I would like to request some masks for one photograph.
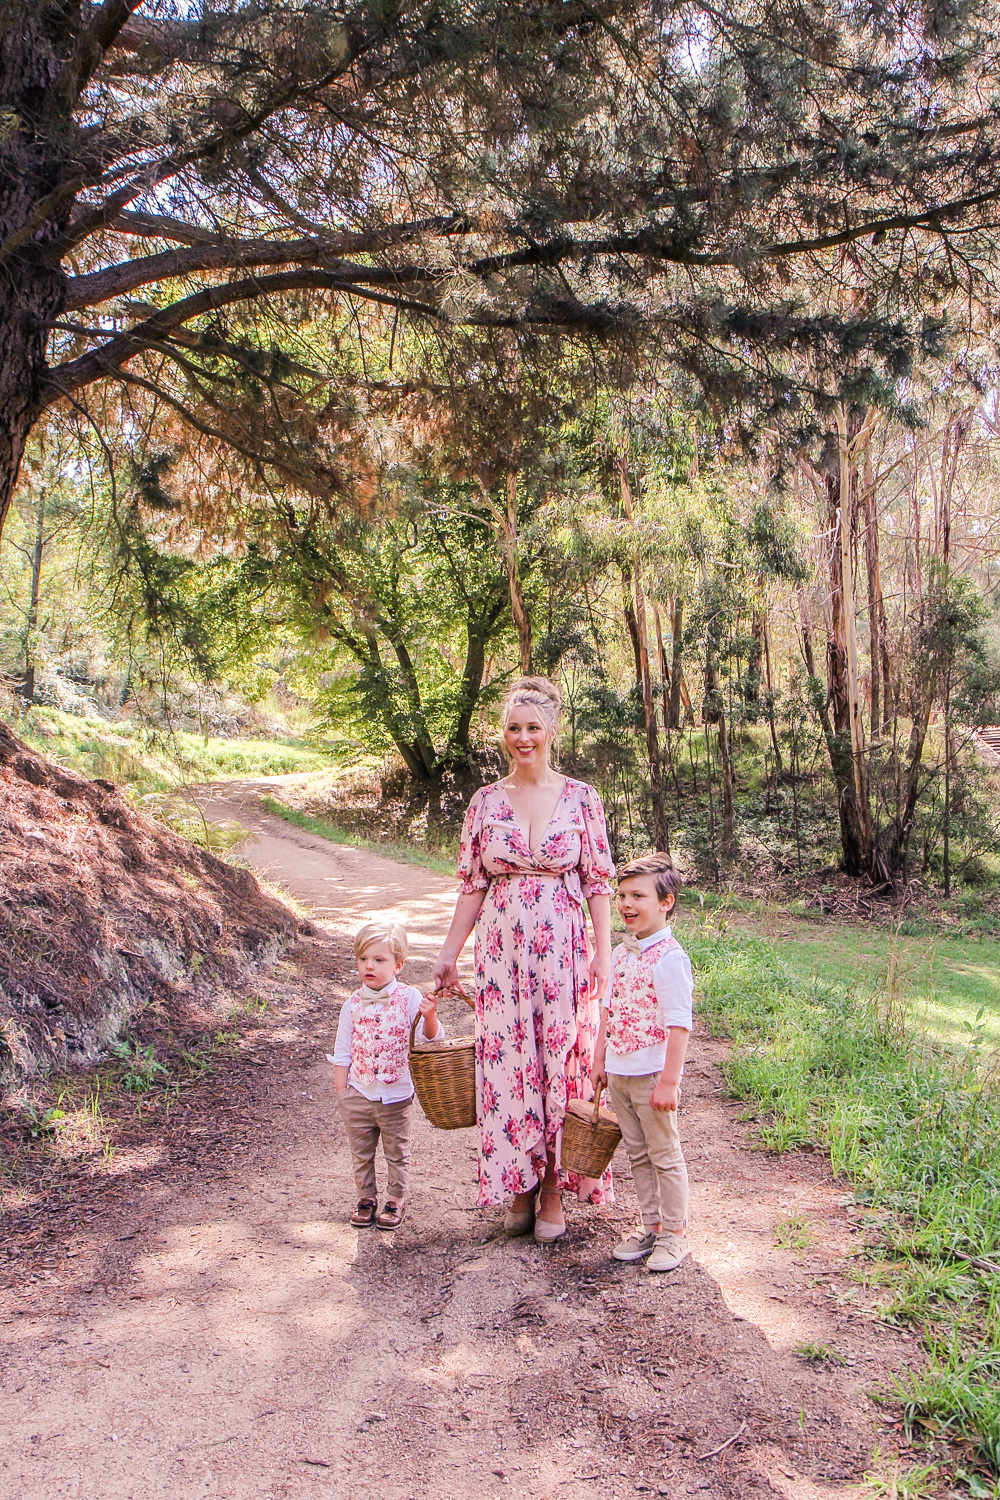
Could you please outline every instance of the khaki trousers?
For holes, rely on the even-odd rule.
[[[410,1158],[410,1140],[413,1098],[395,1103],[370,1101],[350,1084],[338,1097],[339,1107],[351,1150],[355,1182],[359,1198],[376,1199],[375,1154],[380,1135],[387,1167],[387,1197],[398,1202],[405,1198]]]
[[[649,1100],[658,1075],[625,1076],[611,1074],[608,1080],[612,1106],[617,1116],[632,1167],[633,1179],[644,1228],[650,1231],[659,1221],[665,1232],[681,1234],[686,1226],[688,1202],[688,1175],[678,1133],[677,1112],[653,1110]]]

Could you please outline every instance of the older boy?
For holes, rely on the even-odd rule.
[[[686,1237],[688,1177],[677,1125],[680,1080],[692,1021],[692,976],[690,960],[666,924],[681,884],[668,856],[655,853],[622,866],[618,873],[618,909],[627,930],[626,940],[613,951],[611,975],[594,1056],[592,1077],[597,1088],[607,1084],[630,1159],[642,1225],[611,1252],[620,1261],[637,1261],[647,1257],[647,1270],[665,1272],[675,1269],[691,1254]]]

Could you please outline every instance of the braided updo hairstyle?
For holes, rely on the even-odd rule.
[[[548,678],[530,676],[521,678],[513,683],[504,698],[501,716],[501,726],[504,733],[501,743],[506,758],[513,765],[513,760],[507,748],[505,732],[513,710],[522,706],[534,709],[548,730],[552,741],[555,741],[559,729],[562,705],[562,694],[560,688]]]

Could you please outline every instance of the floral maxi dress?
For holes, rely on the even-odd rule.
[[[584,901],[593,895],[610,895],[613,867],[603,809],[598,794],[589,784],[568,778],[538,850],[533,854],[501,782],[481,788],[472,798],[464,824],[459,859],[460,893],[486,892],[475,930],[479,1206],[496,1205],[512,1194],[532,1189],[544,1173],[547,1149],[558,1152],[568,1099],[594,1097],[589,1075],[599,1023],[600,997],[587,995],[588,955]],[[561,1183],[592,1203],[611,1201],[610,1170],[601,1183],[562,1172]]]

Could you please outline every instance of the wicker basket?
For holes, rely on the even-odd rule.
[[[425,1041],[418,1048],[415,1044],[416,1029],[419,1019],[417,1015],[411,1026],[409,1040],[409,1066],[416,1093],[423,1110],[432,1125],[442,1129],[466,1128],[476,1124],[475,1053],[475,1036],[462,1036],[441,1042]],[[474,1003],[461,987],[457,986],[454,991],[474,1010]]]
[[[601,1107],[599,1091],[591,1104],[575,1098],[569,1102],[564,1122],[561,1151],[561,1167],[587,1177],[599,1179],[607,1168],[622,1137],[616,1116],[610,1109]]]

